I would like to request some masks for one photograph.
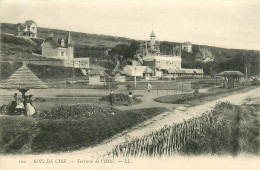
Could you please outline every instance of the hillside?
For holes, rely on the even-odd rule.
[[[105,51],[114,47],[119,44],[131,44],[129,43],[136,41],[131,39],[120,37],[110,36],[104,35],[100,35],[84,33],[75,32],[71,32],[71,35],[73,40],[75,44],[75,54],[74,54],[76,58],[85,57],[89,57],[92,62],[96,62],[96,59],[100,59],[102,60],[105,56]],[[22,44],[18,42],[17,43],[9,40],[7,40],[7,35],[4,35],[4,33],[17,35],[17,31],[16,24],[3,23],[0,24],[1,32],[2,52],[4,53],[0,54],[4,57],[7,57],[12,54],[9,52],[13,49],[10,47],[11,43],[22,45],[17,48],[20,52],[20,54],[27,55],[33,50],[40,52],[35,46],[29,47],[28,44]],[[38,37],[41,38],[46,38],[51,32],[55,35],[59,37],[63,37],[66,38],[68,34],[68,31],[62,30],[53,29],[38,27]],[[24,50],[20,51],[21,47]]]
[[[75,57],[90,57],[90,64],[104,67],[110,71],[114,68],[117,58],[123,64],[127,64],[127,58],[132,58],[139,46],[139,41],[127,38],[93,34],[74,32],[70,32],[75,45]],[[212,53],[215,57],[215,61],[204,64],[202,63],[195,62],[195,56],[199,50],[199,45],[192,44],[192,53],[182,52],[182,68],[203,68],[206,75],[215,75],[215,74],[225,70],[238,70],[245,74],[247,66],[249,76],[259,75],[260,51],[251,50],[229,49],[215,47],[203,45],[200,45],[200,48],[209,48]],[[1,34],[0,38],[1,44],[1,57],[4,59],[14,60],[35,59],[31,52],[41,53],[39,46],[42,40],[40,39],[34,39],[35,44],[20,38],[19,38],[7,34],[17,34],[16,28],[16,24],[1,23]],[[67,37],[68,31],[38,27],[38,38],[46,38],[51,32],[55,35],[63,37]],[[170,42],[162,41],[160,47],[162,51],[170,51],[173,45],[181,45],[177,42]],[[107,56],[106,51],[110,51]]]

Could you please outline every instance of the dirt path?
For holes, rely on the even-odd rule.
[[[188,108],[181,106],[177,108],[171,112],[166,112],[144,122],[131,128],[126,130],[121,133],[116,135],[110,139],[103,142],[96,146],[89,148],[83,149],[79,151],[75,151],[69,154],[84,155],[101,155],[107,152],[112,150],[115,146],[126,141],[130,141],[134,138],[141,137],[141,136],[149,134],[154,131],[161,129],[165,124],[170,125],[173,123],[178,123],[183,121],[183,119],[187,119],[199,116],[205,112],[212,110],[215,105],[219,102],[223,102],[227,101],[233,104],[240,104],[247,98],[254,95],[260,97],[260,87],[249,92],[232,95],[219,99],[200,105]]]

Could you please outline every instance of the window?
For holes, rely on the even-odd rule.
[[[61,52],[61,56],[64,56],[64,52]]]

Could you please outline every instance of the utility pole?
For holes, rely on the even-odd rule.
[[[73,67],[72,71],[73,71],[72,84],[74,83],[74,59],[73,62]]]
[[[136,88],[136,65],[135,67],[135,90]]]

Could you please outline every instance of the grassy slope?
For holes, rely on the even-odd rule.
[[[75,43],[75,57],[89,57],[91,65],[100,65],[110,69],[114,68],[114,62],[113,57],[105,55],[105,50],[110,49],[116,46],[116,45],[124,43],[129,45],[132,42],[136,42],[136,40],[126,38],[110,36],[75,32],[71,32],[72,38]],[[215,71],[219,72],[225,70],[231,70],[235,69],[243,72],[245,71],[244,64],[240,60],[242,56],[250,56],[255,59],[253,59],[250,64],[249,75],[252,71],[253,74],[260,73],[258,66],[260,59],[260,51],[247,50],[227,49],[202,45],[201,47],[209,48],[215,57],[217,62],[222,66]],[[1,34],[1,56],[5,58],[18,59],[29,59],[34,57],[31,55],[31,51],[39,53],[40,51],[39,47],[26,42],[23,42],[19,40],[15,40],[15,37],[10,37],[10,36]],[[188,68],[203,67],[200,65],[196,66],[194,58],[199,49],[199,45],[193,44],[193,53],[182,52],[182,67]],[[41,38],[46,38],[52,31],[56,36],[66,37],[68,33],[67,31],[54,29],[44,28],[39,27],[38,32],[38,36]],[[1,23],[1,33],[6,33],[17,34],[16,28],[16,24]],[[181,43],[173,42],[166,42],[161,42],[161,47],[162,51],[166,49],[172,49],[172,45],[178,45]],[[205,72],[210,74],[210,66],[203,66]]]
[[[75,44],[75,57],[89,57],[93,61],[92,59],[100,58],[104,57],[104,51],[108,49],[112,48],[118,44],[125,43],[125,44],[129,44],[135,40],[121,37],[102,35],[91,34],[85,33],[75,32],[71,32],[71,35],[73,40]],[[68,31],[62,30],[52,29],[39,27],[38,30],[38,37],[41,38],[46,38],[51,32],[59,37],[63,37],[66,38],[68,34]],[[16,24],[2,23],[1,24],[1,33],[8,33],[16,35],[17,33]],[[9,51],[6,46],[3,46],[2,50],[7,50],[9,53]]]
[[[260,123],[257,117],[257,109],[259,109],[259,105],[246,105],[238,106],[223,102],[215,106],[212,112],[216,121],[214,125],[201,134],[196,139],[188,141],[183,151],[184,154],[203,154],[232,155],[236,155],[242,153],[259,154],[259,135]]]

